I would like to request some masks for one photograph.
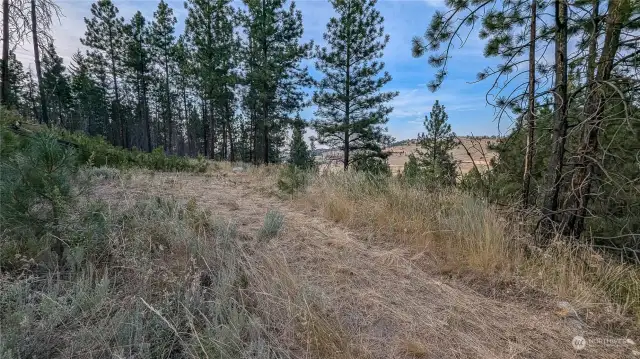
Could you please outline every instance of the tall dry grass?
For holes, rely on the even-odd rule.
[[[295,280],[282,259],[268,257],[259,247],[269,244],[265,241],[244,242],[232,224],[198,208],[193,201],[185,203],[168,197],[123,197],[97,193],[79,200],[78,205],[60,225],[64,227],[66,248],[64,266],[44,269],[37,258],[25,259],[25,265],[19,270],[0,272],[0,358],[63,358],[80,357],[103,358],[290,358],[294,357],[325,358],[352,357],[348,344],[348,336],[335,320],[324,313],[321,301]],[[113,181],[123,177],[118,170],[91,170],[91,176],[100,181]],[[5,249],[0,240],[0,251]]]
[[[395,178],[374,179],[361,173],[348,172],[317,176],[297,201],[301,205],[320,210],[326,217],[351,228],[365,239],[398,243],[409,246],[417,252],[431,254],[438,268],[448,271],[469,272],[484,278],[535,288],[569,301],[579,310],[594,311],[622,320],[630,315],[640,324],[640,268],[617,260],[584,245],[578,245],[559,239],[547,248],[537,248],[525,229],[527,218],[520,218],[515,210],[497,209],[485,201],[453,189],[436,189],[424,186],[410,186]]]

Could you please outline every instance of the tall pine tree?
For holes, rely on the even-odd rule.
[[[443,105],[436,101],[429,116],[425,116],[424,124],[426,131],[425,135],[421,137],[419,143],[421,148],[416,152],[416,158],[420,169],[420,173],[426,175],[427,178],[441,184],[454,184],[456,179],[456,166],[450,151],[456,147],[456,138],[448,121],[448,116]]]
[[[144,126],[145,144],[145,149],[151,153],[153,144],[152,139],[148,101],[148,90],[150,79],[151,55],[150,44],[151,40],[146,20],[139,10],[125,27],[125,32],[127,41],[125,59],[124,63],[131,74],[131,82],[133,82],[136,94],[136,112],[138,119],[138,124]]]
[[[246,58],[250,61],[245,80],[249,87],[248,94],[252,113],[254,129],[253,136],[254,162],[265,163],[281,161],[280,150],[284,145],[285,131],[294,114],[300,111],[305,105],[305,94],[302,87],[309,84],[308,70],[300,62],[310,56],[311,44],[300,43],[303,32],[302,14],[295,6],[295,2],[291,1],[287,9],[285,0],[244,0],[248,10],[243,18],[247,36],[245,47]]]
[[[318,88],[312,99],[318,107],[315,115],[319,118],[315,123],[320,143],[336,146],[344,152],[343,161],[345,171],[354,159],[366,162],[377,161],[381,162],[387,157],[382,148],[389,138],[385,133],[386,129],[382,127],[387,121],[392,108],[386,104],[396,96],[398,92],[382,92],[382,87],[391,80],[391,76],[384,69],[384,63],[379,60],[390,37],[384,33],[383,18],[375,8],[376,0],[330,0],[338,16],[330,19],[324,37],[329,46],[316,49],[316,68],[325,75],[317,84]]]
[[[65,128],[74,129],[72,125],[67,122],[72,104],[71,91],[68,75],[62,59],[58,54],[52,41],[43,53],[42,64],[42,76],[43,82],[42,86],[47,97],[48,110],[49,118],[52,124],[56,124]]]
[[[107,131],[107,124],[104,120],[107,112],[107,98],[106,89],[99,84],[91,75],[91,67],[86,58],[78,51],[73,55],[70,67],[71,71],[71,90],[73,102],[73,122],[75,127],[82,130],[91,135],[104,135]]]
[[[175,38],[175,25],[177,21],[172,10],[164,0],[161,0],[156,11],[154,13],[154,20],[151,26],[151,40],[153,57],[159,69],[163,74],[162,89],[163,87],[162,96],[160,100],[161,105],[164,128],[163,134],[165,151],[173,152],[173,114],[172,103],[171,80],[172,72],[174,64],[173,53]]]
[[[110,78],[113,91],[113,101],[111,107],[111,119],[117,130],[112,134],[114,143],[128,147],[128,140],[126,120],[121,114],[121,104],[119,80],[122,70],[122,52],[124,48],[123,24],[124,20],[118,16],[119,11],[110,0],[99,0],[91,6],[92,19],[85,18],[86,29],[85,37],[81,40],[82,44],[90,48],[89,55],[92,59],[95,66],[94,70],[101,78],[103,87],[107,85],[107,78],[100,75],[106,70]]]

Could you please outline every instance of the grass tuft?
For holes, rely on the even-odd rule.
[[[276,237],[282,228],[284,221],[284,215],[278,211],[271,208],[266,214],[264,219],[264,223],[262,227],[259,232],[259,237],[265,239]]]

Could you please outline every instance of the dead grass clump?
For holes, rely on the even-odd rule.
[[[621,313],[636,313],[636,322],[640,324],[640,270],[636,267],[619,262],[598,253],[587,246],[577,246],[564,241],[556,243],[545,250],[537,249],[531,254],[531,238],[519,227],[521,222],[514,213],[507,216],[484,201],[454,190],[437,190],[407,185],[399,180],[391,179],[376,183],[361,173],[345,172],[315,178],[304,197],[298,200],[298,204],[321,209],[327,217],[355,229],[363,238],[399,242],[411,245],[417,252],[427,250],[436,254],[443,267],[454,268],[458,271],[468,271],[509,281],[515,279],[572,301],[577,306],[586,310],[598,309],[620,318]]]

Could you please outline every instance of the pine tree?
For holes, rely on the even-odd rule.
[[[150,118],[148,100],[148,90],[150,79],[151,55],[150,44],[151,40],[145,17],[138,11],[134,15],[128,24],[124,28],[127,40],[124,64],[132,73],[131,78],[131,82],[133,82],[136,94],[136,112],[138,119],[138,124],[144,126],[145,143],[145,147],[148,152],[152,152],[152,146]]]
[[[94,70],[101,79],[102,85],[107,87],[107,78],[103,76],[105,70],[108,71],[114,96],[112,105],[111,118],[117,128],[113,138],[115,143],[128,147],[128,138],[126,120],[120,113],[121,107],[119,80],[122,70],[122,52],[124,48],[123,24],[125,20],[117,15],[119,11],[110,0],[99,0],[91,6],[92,19],[85,18],[86,29],[85,36],[80,42],[91,49],[89,55],[95,67]]]
[[[23,107],[24,94],[23,93],[26,86],[26,73],[24,72],[22,63],[17,59],[14,52],[10,50],[7,62],[7,77],[6,102],[3,104],[6,108],[19,110]],[[0,64],[4,65],[4,59],[0,59]]]
[[[309,150],[309,148],[304,138],[306,124],[298,114],[292,125],[292,138],[289,151],[289,164],[297,167],[301,169],[310,169],[313,165],[313,158]]]
[[[384,63],[379,60],[385,47],[389,40],[389,36],[384,34],[383,18],[375,8],[376,0],[331,0],[337,16],[330,19],[324,37],[329,46],[316,49],[316,69],[326,75],[317,83],[318,89],[314,95],[313,100],[317,106],[315,128],[318,133],[320,143],[336,146],[344,153],[343,163],[345,171],[356,158],[368,162],[372,160],[382,162],[387,157],[381,148],[389,139],[382,125],[386,124],[392,108],[386,104],[396,96],[398,92],[380,92],[384,85],[391,81],[391,76],[384,69]]]
[[[295,2],[291,1],[287,9],[284,0],[243,0],[248,10],[243,17],[247,38],[245,45],[246,58],[250,60],[245,80],[249,87],[248,95],[250,99],[252,115],[254,119],[253,143],[255,161],[261,163],[280,162],[280,150],[284,145],[286,125],[290,122],[292,114],[299,112],[305,105],[305,94],[302,87],[310,83],[307,68],[302,65],[301,61],[309,57],[311,44],[300,44],[303,31],[302,14],[295,6]]]
[[[227,151],[232,124],[234,111],[234,90],[236,82],[234,72],[236,66],[234,57],[239,48],[234,35],[235,13],[229,0],[189,0],[186,5],[189,12],[186,22],[186,34],[195,51],[194,63],[203,100],[203,115],[208,115],[202,120],[205,134],[205,152],[213,159],[216,155],[216,143],[221,132],[223,141],[219,152],[222,158],[228,158]]]
[[[71,73],[71,90],[73,102],[73,118],[74,128],[81,129],[91,135],[105,135],[107,132],[106,124],[104,120],[107,109],[106,89],[100,86],[91,76],[91,68],[86,58],[78,51],[73,55],[70,67]]]
[[[442,184],[454,184],[456,179],[456,166],[450,151],[454,149],[456,145],[456,138],[454,133],[452,132],[444,106],[436,100],[429,117],[425,116],[424,124],[426,133],[420,142],[420,148],[417,152],[416,157],[422,172],[429,180]]]
[[[73,128],[67,122],[72,104],[71,91],[69,80],[66,68],[63,63],[63,59],[58,55],[53,42],[50,42],[43,55],[42,64],[42,79],[43,81],[42,86],[47,100],[49,117],[52,123],[56,124],[65,128]]]
[[[417,158],[412,152],[408,157],[408,161],[404,164],[403,169],[403,177],[408,181],[412,183],[418,180],[420,176],[420,167]]]
[[[173,55],[173,50],[175,42],[175,25],[177,21],[173,14],[173,11],[164,0],[161,0],[156,11],[154,13],[154,20],[151,26],[151,34],[152,54],[159,68],[163,73],[163,90],[161,99],[164,129],[164,145],[165,151],[172,152],[173,148],[172,142],[174,125],[172,117],[173,115],[172,103],[171,80],[172,72],[174,64]]]

